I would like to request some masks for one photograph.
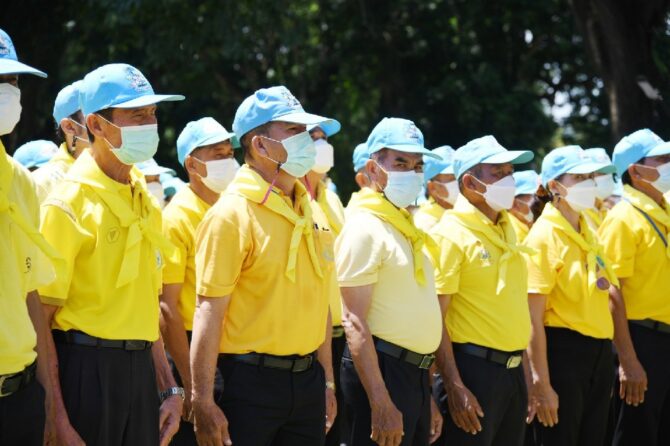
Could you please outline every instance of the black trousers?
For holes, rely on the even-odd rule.
[[[182,419],[177,433],[175,434],[170,443],[171,446],[197,446],[197,441],[192,423]],[[217,367],[215,374],[214,385],[214,396],[215,400],[220,399],[223,389],[223,380]],[[183,387],[183,381],[171,356],[166,352],[168,361],[172,370],[172,373],[178,386]],[[187,331],[187,337],[190,345],[192,333],[191,331]]]
[[[404,434],[401,446],[427,446],[430,435],[430,405],[431,391],[429,383],[428,371],[377,351],[379,366],[384,382],[392,400],[396,407],[403,414],[403,426]],[[348,446],[377,445],[370,439],[371,431],[371,411],[368,398],[356,371],[347,348],[342,359],[340,382],[343,392],[346,406],[351,415],[352,422],[350,440],[346,442]]]
[[[217,402],[228,419],[230,437],[235,446],[319,446],[325,442],[325,380],[323,368],[317,361],[309,370],[299,373],[245,364],[220,354],[218,364],[224,383],[222,396]]]
[[[612,341],[589,337],[572,330],[561,328],[545,327],[549,373],[552,387],[559,397],[558,424],[553,427],[545,427],[536,420],[535,425],[539,445],[546,446],[580,445],[587,446],[603,444],[606,436],[610,397],[614,381],[612,366]]]
[[[633,324],[629,324],[631,336],[637,356],[646,372],[648,381],[648,388],[644,398],[644,403],[636,407],[625,404],[621,404],[613,445],[618,446],[634,445],[657,446],[664,446],[670,444],[670,334],[666,334]]]
[[[337,338],[332,338],[332,362],[335,384],[336,382],[336,395],[338,407],[338,413],[334,423],[327,435],[325,445],[328,446],[339,446],[344,443],[350,434],[350,422],[344,401],[342,389],[340,385],[340,370],[344,349],[346,345],[346,336],[341,336]]]
[[[71,424],[87,445],[112,446],[158,445],[159,440],[159,399],[153,362],[150,349],[139,351],[127,351],[120,349],[90,347],[57,342],[56,346],[59,364],[60,383],[65,405]]]
[[[43,442],[45,419],[45,412],[44,403],[45,393],[40,383],[35,380],[22,389],[8,396],[0,397],[0,446],[41,446]]]
[[[444,419],[445,429],[445,435],[436,443],[441,445],[456,446],[462,445],[473,446],[521,446],[524,442],[526,425],[525,421],[527,413],[527,393],[522,366],[510,369],[502,365],[455,350],[454,355],[460,374],[465,386],[474,394],[482,408],[485,416],[479,420],[483,430],[475,435],[466,432],[455,425],[445,405],[446,399],[441,402],[441,410],[447,414]]]

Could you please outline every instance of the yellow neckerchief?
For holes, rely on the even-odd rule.
[[[529,234],[530,229],[526,222],[510,212],[508,214],[509,220],[512,226],[515,231],[515,235],[520,235],[524,238]],[[517,244],[521,244],[524,240],[517,237]]]
[[[280,196],[278,191],[258,174],[246,165],[243,165],[238,171],[233,181],[226,189],[223,196],[232,194],[241,196],[251,201],[264,206],[287,219],[294,227],[291,238],[285,274],[291,282],[295,282],[297,257],[301,239],[304,235],[311,261],[317,275],[322,279],[323,275],[315,246],[313,230],[314,231],[309,195],[305,187],[297,179],[295,186],[295,200],[303,215],[301,216]],[[272,192],[267,195],[267,191],[272,187]]]
[[[327,199],[327,185],[322,181],[317,184],[315,194],[315,199],[326,216],[330,228],[336,236],[340,233],[343,225],[341,218],[334,211]]]
[[[602,215],[600,211],[596,209],[588,209],[582,213],[582,216],[593,230],[596,232],[602,223],[603,219]]]
[[[665,227],[665,238],[667,241],[670,237],[668,233],[670,229],[670,212],[666,207],[665,209],[658,205],[655,201],[645,194],[628,185],[624,185],[624,200],[645,213],[650,217],[660,223]],[[670,259],[670,243],[666,247],[666,256]]]
[[[554,228],[561,231],[579,246],[587,255],[588,290],[591,294],[597,285],[598,275],[598,267],[604,269],[609,282],[618,287],[619,285],[618,280],[609,262],[605,262],[603,252],[594,233],[585,221],[583,214],[580,217],[580,234],[575,230],[561,213],[553,204],[547,202],[540,218],[548,223]]]
[[[407,238],[410,242],[412,247],[414,264],[414,272],[415,278],[420,285],[425,285],[426,282],[424,264],[424,258],[422,252],[423,247],[425,246],[434,263],[439,256],[437,247],[431,238],[424,232],[414,226],[412,217],[407,210],[397,208],[380,193],[376,192],[369,188],[363,188],[357,194],[353,195],[348,205],[348,209],[352,211],[361,210],[369,212],[384,221],[390,224]]]
[[[110,210],[119,220],[121,226],[128,229],[124,255],[117,278],[116,287],[121,287],[135,280],[144,268],[140,263],[141,242],[144,238],[165,257],[176,263],[179,261],[179,252],[174,245],[159,232],[150,227],[148,215],[144,216],[138,215],[137,211],[150,210],[149,212],[160,212],[154,206],[141,173],[135,167],[130,171],[131,183],[134,188],[133,199],[133,206],[129,205],[118,192],[119,184],[107,176],[99,167],[88,151],[84,151],[69,171],[66,180],[90,186]]]
[[[43,253],[50,259],[56,271],[56,275],[61,277],[65,270],[65,263],[63,259],[56,250],[52,247],[38,230],[27,219],[15,202],[9,201],[9,194],[15,167],[9,159],[4,146],[0,140],[0,213],[7,212],[11,219],[39,249]],[[8,255],[8,253],[3,253],[3,255]]]
[[[536,254],[535,250],[525,246],[517,244],[516,240],[516,236],[507,212],[503,210],[499,213],[497,225],[490,221],[486,216],[469,202],[463,195],[459,195],[453,208],[448,215],[454,217],[461,225],[474,232],[480,233],[503,252],[499,260],[498,267],[498,278],[496,292],[500,293],[505,286],[508,280],[516,280],[516,278],[507,278],[507,272],[509,261],[515,256],[519,256],[523,253],[532,256]],[[504,238],[493,227],[498,225],[503,230]]]
[[[434,200],[435,199],[431,197],[419,207],[419,211],[426,214],[431,216],[439,221],[446,210]]]

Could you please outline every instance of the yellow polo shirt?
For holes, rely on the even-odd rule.
[[[345,218],[344,213],[344,208],[338,195],[329,189],[326,184],[322,181],[317,186],[315,194],[317,203],[318,203],[326,219],[327,227],[333,232],[335,237],[339,234],[344,223]]]
[[[290,221],[267,207],[230,191],[234,181],[205,216],[196,234],[196,294],[210,298],[231,296],[223,327],[220,348],[221,353],[239,354],[253,352],[278,355],[307,354],[315,351],[324,342],[328,310],[328,296],[325,283],[317,274],[311,262],[304,236],[299,241],[294,282],[286,276],[287,258],[294,225]],[[325,270],[324,250],[319,228],[314,234],[316,249],[323,261],[321,268]],[[271,186],[255,173],[250,172],[259,188],[265,191]],[[301,214],[291,200],[275,187],[272,191]],[[301,183],[296,182],[296,197],[308,194]]]
[[[49,194],[65,177],[68,171],[73,164],[75,160],[69,152],[65,143],[62,143],[58,151],[48,163],[32,172],[32,175],[37,187],[38,196],[40,203],[44,202]]]
[[[415,278],[412,247],[406,237],[389,223],[364,210],[357,210],[348,214],[344,227],[335,244],[336,264],[340,287],[351,287],[374,285],[371,304],[366,320],[372,335],[417,353],[426,354],[434,352],[439,345],[442,331],[440,309],[435,289],[432,264],[428,257],[424,255],[424,272],[427,283],[423,286],[419,285]]]
[[[606,210],[588,209],[582,213],[582,215],[589,226],[596,233],[601,225],[606,214]]]
[[[478,230],[474,231],[465,226],[449,211],[433,229],[431,235],[440,247],[440,258],[436,276],[437,294],[451,295],[451,302],[445,321],[453,343],[470,343],[505,351],[516,351],[525,349],[529,343],[531,325],[527,297],[527,271],[524,257],[520,254],[511,255],[506,262],[505,286],[498,292],[498,277],[501,272],[501,258],[506,252],[495,244],[479,230],[488,228],[496,233],[508,243],[516,245],[513,230],[503,227],[510,224],[507,212],[502,211],[496,224],[492,222],[461,195],[455,203],[454,211],[467,215],[473,222]]]
[[[0,267],[0,375],[16,373],[21,371],[36,359],[36,334],[27,309],[26,298],[27,293],[36,289],[54,279],[53,270],[50,262],[37,247],[13,221],[8,212],[0,210]],[[0,188],[0,194],[6,193],[8,201],[14,203],[25,218],[35,228],[39,228],[39,205],[33,182],[28,171],[6,154],[4,147],[0,141],[0,156],[6,157],[8,170],[0,172],[5,178],[0,179],[0,183],[6,181],[9,188],[5,191]]]
[[[523,243],[529,232],[530,228],[522,221],[509,211],[508,216],[516,237],[517,243]]]
[[[58,186],[43,205],[42,233],[67,261],[66,273],[50,285],[39,289],[44,302],[60,306],[54,317],[53,328],[64,330],[78,330],[93,336],[107,339],[158,340],[159,305],[158,296],[161,285],[161,271],[164,256],[144,237],[139,239],[139,270],[132,281],[117,288],[117,280],[124,259],[129,231],[92,186],[71,180],[70,175],[87,178],[100,184],[108,191],[118,194],[134,215],[146,220],[146,226],[160,232],[162,222],[160,210],[153,200],[140,201],[140,194],[150,198],[141,173],[135,167],[131,172],[131,184],[122,184],[106,176],[88,152],[83,152],[71,168],[67,179]]]
[[[532,258],[527,257],[528,277],[528,292],[547,295],[544,322],[546,326],[566,328],[576,331],[586,336],[602,339],[613,339],[613,323],[609,307],[609,290],[601,290],[597,286],[589,292],[587,265],[587,252],[583,249],[562,230],[557,228],[547,221],[547,215],[552,214],[553,218],[565,219],[553,205],[547,203],[541,216],[535,223],[525,241],[526,245],[537,250],[538,254]],[[595,240],[596,235],[583,219],[580,219],[582,235],[588,230]],[[597,277],[602,277],[605,270],[599,269]]]
[[[419,207],[413,218],[415,226],[425,232],[430,232],[433,226],[435,226],[442,217],[446,210],[446,209],[441,206],[431,197]]]
[[[178,310],[183,320],[185,330],[192,330],[196,299],[195,286],[196,281],[195,274],[195,234],[198,226],[211,206],[196,195],[192,188],[188,186],[181,189],[173,198],[163,211],[163,235],[178,248],[180,255],[177,263],[166,259],[163,271],[163,284],[182,284],[178,306]]]
[[[664,213],[668,212],[646,195],[629,186],[625,186],[624,198],[608,212],[599,230],[600,240],[616,274],[623,281],[622,292],[626,307],[627,317],[632,320],[651,319],[670,324],[670,300],[667,295],[670,288],[670,260],[663,242],[652,226],[641,213],[632,206],[626,199],[633,196],[652,209]],[[665,236],[667,241],[670,229],[652,217],[656,225]]]

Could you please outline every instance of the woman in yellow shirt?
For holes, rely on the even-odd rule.
[[[618,285],[617,280],[603,256],[595,234],[584,220],[583,211],[595,205],[596,193],[595,173],[613,173],[611,164],[593,162],[579,145],[554,149],[543,159],[541,179],[549,200],[540,216],[531,229],[524,244],[537,252],[527,258],[529,303],[532,323],[531,340],[527,351],[530,362],[531,381],[529,385],[529,423],[536,415],[539,422],[535,424],[538,442],[544,446],[559,445],[603,444],[606,430],[609,399],[613,384],[612,353],[613,323],[609,308],[609,284]]]

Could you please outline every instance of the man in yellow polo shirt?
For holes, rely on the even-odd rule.
[[[613,163],[625,186],[623,199],[608,212],[599,230],[600,240],[620,282],[620,292],[614,287],[610,288],[615,329],[615,343],[619,361],[619,395],[626,403],[621,405],[613,442],[617,446],[638,444],[653,445],[667,444],[670,421],[670,328],[670,300],[667,295],[670,288],[670,250],[668,246],[668,235],[670,231],[670,210],[662,195],[670,190],[670,146],[647,128],[624,137],[616,146],[613,153]]]
[[[336,410],[330,343],[331,322],[324,272],[333,255],[323,238],[331,235],[313,222],[309,194],[299,181],[314,165],[316,149],[305,125],[325,123],[330,119],[306,113],[296,98],[283,85],[259,90],[242,102],[235,115],[233,131],[241,141],[246,163],[218,201],[205,216],[196,235],[196,286],[197,300],[191,348],[192,400],[196,433],[199,444],[261,445],[265,444],[316,445],[323,443],[327,425],[333,422]],[[217,359],[224,382],[223,396],[217,401],[212,396]]]
[[[522,171],[514,172],[513,176],[515,181],[515,196],[513,205],[508,214],[517,239],[517,243],[521,244],[529,233],[530,229],[534,222],[535,216],[533,210],[537,208],[536,194],[540,181],[539,175],[533,170]]]
[[[378,444],[391,445],[427,444],[440,436],[442,421],[430,391],[429,370],[441,337],[442,329],[431,261],[422,249],[430,242],[429,237],[413,225],[411,215],[404,209],[415,201],[423,184],[423,155],[438,157],[424,147],[422,134],[412,121],[398,118],[384,118],[372,131],[367,141],[370,158],[364,166],[372,185],[361,190],[349,203],[347,221],[336,243],[336,264],[344,307],[343,321],[348,343],[342,359],[341,384],[352,420],[351,446],[370,444],[370,439]]]
[[[48,163],[33,172],[33,177],[38,187],[38,193],[41,203],[45,200],[49,193],[62,181],[75,160],[89,143],[84,118],[79,106],[79,88],[82,81],[77,81],[65,87],[58,94],[54,104],[53,115],[57,128],[56,132],[61,144],[57,153]]]
[[[42,233],[67,261],[66,270],[50,285],[39,289],[48,319],[52,325],[50,371],[62,390],[56,410],[66,414],[80,439],[72,444],[114,445],[167,444],[178,428],[182,407],[183,389],[176,387],[159,336],[159,295],[163,259],[176,253],[175,247],[160,235],[161,213],[147,189],[141,173],[133,164],[150,159],[157,151],[158,139],[155,103],[168,100],[182,100],[183,96],[154,94],[152,87],[139,70],[127,64],[109,64],[101,67],[86,75],[81,86],[80,101],[92,146],[80,155],[69,171],[68,176],[43,204]]]
[[[418,229],[428,232],[440,220],[445,211],[452,208],[459,193],[458,189],[458,185],[453,172],[453,158],[454,150],[449,146],[442,146],[433,150],[434,153],[441,157],[441,161],[429,156],[424,156],[424,178],[426,191],[429,199],[421,205],[414,216],[414,222]]]
[[[522,248],[517,243],[508,213],[515,197],[515,183],[512,176],[513,164],[529,162],[533,157],[532,151],[507,151],[493,136],[485,136],[471,141],[456,151],[454,158],[454,169],[461,193],[453,208],[433,229],[431,234],[439,245],[439,263],[436,276],[436,287],[445,316],[447,330],[437,359],[447,395],[448,409],[451,415],[445,421],[445,435],[450,445],[521,445],[524,441],[527,394],[522,366],[522,354],[528,344],[530,332],[530,318],[527,297],[527,272]]]
[[[45,417],[54,417],[52,398],[53,393],[47,369],[47,359],[46,334],[48,327],[44,319],[36,288],[54,279],[53,269],[46,257],[58,257],[37,230],[39,223],[39,204],[34,185],[29,173],[7,154],[4,146],[0,140],[0,254],[0,375],[0,445],[40,446],[44,440]],[[46,77],[45,73],[19,62],[11,38],[0,28],[0,136],[11,133],[20,119],[21,109],[18,81],[20,75],[29,74]]]
[[[177,138],[177,152],[179,161],[188,173],[190,183],[177,193],[163,211],[163,233],[180,251],[179,262],[167,260],[163,273],[163,291],[160,297],[161,305],[161,332],[175,372],[175,376],[185,389],[185,421],[171,444],[175,446],[197,444],[190,417],[191,379],[189,360],[189,347],[196,301],[195,254],[195,232],[206,213],[233,179],[239,167],[232,153],[239,145],[237,138],[210,116],[188,123]],[[219,395],[223,387],[218,373],[215,389]]]

